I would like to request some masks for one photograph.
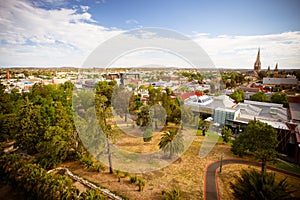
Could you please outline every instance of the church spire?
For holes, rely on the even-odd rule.
[[[259,47],[257,57],[255,62],[254,65],[254,71],[259,72],[261,71],[261,67],[260,56],[260,49]]]
[[[278,71],[278,63],[276,63],[275,70],[273,71]]]

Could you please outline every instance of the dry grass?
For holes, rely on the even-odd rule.
[[[75,173],[80,175],[98,184],[103,187],[109,188],[111,190],[127,196],[131,199],[161,199],[161,194],[162,190],[169,190],[176,188],[180,190],[182,200],[183,199],[203,199],[204,177],[204,171],[207,164],[220,158],[220,153],[224,152],[226,157],[233,157],[230,151],[229,146],[221,143],[217,144],[207,156],[203,158],[198,158],[199,150],[205,137],[196,135],[190,147],[183,154],[180,159],[172,163],[166,167],[159,170],[140,174],[131,174],[132,176],[136,175],[145,179],[146,184],[144,189],[142,192],[138,192],[138,186],[129,183],[129,178],[122,178],[120,183],[116,175],[109,174],[107,169],[105,172],[98,173],[91,171],[82,168],[78,162],[74,162],[64,163],[63,165],[69,168]],[[121,148],[125,149],[132,152],[148,152],[159,149],[157,145],[159,142],[162,132],[156,132],[153,136],[152,142],[146,143],[143,142],[142,138],[123,134],[121,134],[116,144]]]
[[[62,164],[75,173],[84,177],[112,191],[116,191],[120,194],[125,195],[131,199],[161,199],[161,194],[162,190],[171,190],[175,188],[179,189],[181,195],[181,199],[203,199],[204,175],[205,167],[211,162],[219,160],[222,152],[224,153],[224,158],[233,158],[233,156],[228,145],[221,142],[217,143],[206,157],[202,158],[199,157],[199,151],[203,143],[204,139],[209,137],[197,136],[190,137],[190,133],[185,129],[182,134],[194,140],[189,147],[178,160],[159,170],[137,174],[131,174],[131,177],[135,175],[144,179],[146,183],[144,190],[139,193],[137,185],[129,183],[129,177],[125,178],[121,178],[121,182],[118,182],[117,175],[109,174],[107,168],[105,172],[98,173],[91,170],[83,169],[79,162],[71,162]],[[161,135],[165,129],[160,132],[154,132],[152,142],[144,143],[140,133],[136,129],[125,124],[124,123],[123,131],[127,128],[126,132],[131,134],[124,134],[120,130],[115,144],[121,149],[131,152],[141,153],[157,151]],[[218,182],[219,182],[220,194],[221,199],[232,199],[228,183],[233,180],[233,175],[238,174],[238,170],[242,168],[242,167],[247,168],[247,166],[229,165],[227,166],[223,166],[223,171]],[[113,165],[115,166],[122,161],[121,160],[113,159]],[[218,138],[214,136],[208,136],[217,141]],[[166,128],[175,128],[172,125]],[[128,166],[131,167],[138,167],[136,166]]]

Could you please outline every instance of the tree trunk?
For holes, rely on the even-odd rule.
[[[108,137],[106,138],[107,144],[107,149],[108,155],[109,169],[109,173],[112,174],[113,172],[112,162],[111,157],[110,147],[110,143]]]
[[[127,122],[127,118],[128,110],[126,108],[125,115],[125,122]]]
[[[113,170],[111,157],[110,146],[109,137],[108,139],[109,135],[110,134],[106,133],[107,150],[108,154],[109,171],[110,174],[113,174]],[[104,120],[104,125],[107,126],[106,119],[105,117]]]

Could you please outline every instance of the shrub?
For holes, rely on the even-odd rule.
[[[136,183],[137,179],[137,177],[135,176],[131,176],[130,179],[130,183],[132,184]]]
[[[139,187],[138,191],[143,191],[145,184],[145,182],[143,178],[139,178],[137,179],[138,183],[138,187]]]
[[[117,169],[116,168],[115,172],[118,178],[118,182],[120,182],[121,176],[121,171]]]
[[[125,178],[129,176],[129,174],[126,170],[123,174],[124,174],[124,178]]]
[[[150,129],[146,129],[143,133],[143,138],[144,142],[148,142],[152,140],[152,130]]]
[[[98,172],[104,171],[105,169],[105,167],[100,163],[95,165],[94,164],[94,169]]]
[[[162,199],[165,200],[179,200],[180,198],[180,191],[176,188],[172,189],[174,190],[168,191],[163,190],[162,193]]]
[[[84,157],[80,160],[81,162],[85,168],[91,168],[93,165],[94,164],[92,160],[90,160],[92,159],[88,157]]]

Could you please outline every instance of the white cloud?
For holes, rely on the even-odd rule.
[[[80,6],[80,7],[82,10],[82,12],[87,12],[89,10],[89,6]]]
[[[48,66],[53,65],[57,66],[66,65],[80,66],[81,64],[88,55],[97,45],[120,32],[118,29],[111,29],[95,24],[90,13],[86,12],[80,13],[75,9],[65,9],[47,10],[35,7],[27,1],[16,0],[14,1],[6,1],[0,4],[0,65],[46,65]]]
[[[0,5],[0,66],[28,65],[31,66],[80,66],[91,52],[102,42],[114,36],[123,31],[116,28],[108,28],[98,25],[92,17],[88,6],[83,6],[70,9],[63,8],[50,10],[39,8],[28,1],[24,0],[13,0],[11,1],[3,1]],[[194,33],[190,37],[202,47],[209,55],[217,67],[240,68],[252,68],[257,54],[258,47],[261,47],[261,58],[263,69],[270,65],[272,69],[277,61],[280,69],[287,68],[300,68],[300,32],[285,32],[285,33],[265,35],[249,36],[231,36],[227,35],[213,36],[207,33]],[[172,59],[167,56],[157,56],[160,54],[152,54],[153,59],[149,61],[153,64],[159,64]],[[133,56],[128,56],[131,60],[135,57],[137,65],[140,61],[147,59],[146,53]],[[54,3],[58,5],[64,2],[61,0],[45,0],[44,3]],[[130,19],[125,21],[128,24],[138,24],[139,22],[133,19]],[[123,59],[125,65],[132,62]],[[183,51],[189,51],[186,47],[182,47]],[[173,59],[172,65],[176,63],[176,59]],[[100,3],[106,2],[102,0]]]
[[[214,37],[212,37],[206,34],[195,34],[192,38],[210,55],[216,66],[231,68],[252,68],[256,58],[258,48],[261,47],[261,57],[262,67],[266,69],[269,66],[274,67],[276,62],[278,62],[281,69],[286,68],[300,68],[300,32],[286,32],[279,34],[262,35],[252,36],[231,36],[225,35]]]
[[[127,24],[139,24],[139,22],[137,20],[133,19],[129,19],[124,22]]]

